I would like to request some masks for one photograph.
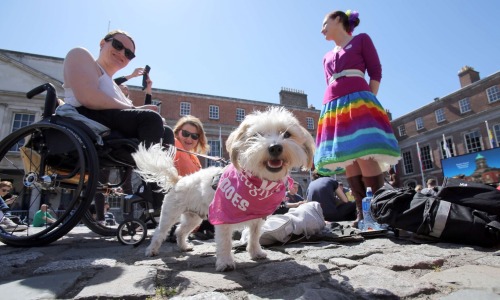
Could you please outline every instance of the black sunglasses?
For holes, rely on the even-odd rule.
[[[186,137],[191,137],[191,139],[196,140],[200,139],[199,138],[199,134],[195,133],[192,133],[186,130],[181,130],[181,133],[183,137],[188,138]]]
[[[116,39],[112,38],[105,39],[106,42],[111,41],[113,48],[117,50],[118,51],[120,51],[124,49],[124,54],[127,59],[132,60],[135,56],[134,52],[129,49],[124,47],[123,43]]]

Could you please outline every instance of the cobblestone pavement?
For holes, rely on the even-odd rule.
[[[152,258],[144,257],[145,248],[149,243],[149,238],[138,247],[120,245],[116,238],[98,236],[83,226],[78,226],[62,239],[48,246],[33,248],[15,248],[0,244],[0,273],[1,299],[213,299],[475,299],[500,299],[500,247],[484,248],[445,243],[423,244],[408,240],[397,239],[390,235],[349,243],[340,244],[329,242],[294,244],[268,248],[268,260],[252,261],[245,251],[236,253],[237,265],[236,271],[221,273],[215,271],[215,245],[213,241],[194,241],[194,252],[180,253],[174,244],[167,242],[162,246],[160,256]]]

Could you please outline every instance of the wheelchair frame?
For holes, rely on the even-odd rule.
[[[0,171],[23,182],[23,187],[18,198],[28,210],[27,222],[28,230],[18,231],[14,228],[6,229],[0,226],[0,241],[10,246],[27,247],[47,245],[63,237],[81,221],[95,233],[105,236],[117,236],[122,244],[138,245],[147,237],[147,227],[145,222],[150,221],[156,227],[155,214],[159,214],[159,208],[154,210],[150,186],[144,183],[141,192],[125,197],[123,209],[123,222],[117,227],[108,227],[95,219],[89,208],[97,192],[121,186],[132,172],[135,164],[130,154],[136,150],[140,141],[117,136],[113,133],[103,138],[104,144],[98,145],[95,133],[83,123],[69,118],[55,115],[55,110],[58,105],[56,90],[52,84],[47,83],[33,89],[26,94],[29,99],[41,93],[46,92],[44,112],[41,120],[17,130],[0,141]],[[33,222],[41,204],[49,204],[49,210],[55,211],[51,200],[59,203],[57,210],[56,222],[35,227]],[[102,168],[119,169],[120,182],[113,184],[99,182],[99,173]],[[143,214],[138,218],[133,217],[137,206],[143,207]]]

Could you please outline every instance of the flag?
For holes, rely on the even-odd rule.
[[[448,146],[444,133],[443,136],[443,149],[445,152],[445,158],[450,158],[452,156],[451,153],[450,148],[449,150]]]
[[[488,137],[490,144],[490,149],[493,149],[494,147],[495,141],[493,136],[493,132],[490,129],[488,125],[488,121],[485,121],[487,133],[488,133]]]
[[[222,139],[221,130],[221,126],[219,126],[219,137],[220,157],[223,158],[223,146]]]
[[[419,161],[421,174],[422,180],[422,185],[426,186],[425,185],[425,183],[423,170],[424,170],[421,158],[421,154],[419,144],[417,141],[416,145],[417,149],[417,153]]]
[[[494,148],[495,142],[493,135],[493,133],[491,129],[488,130],[488,135],[490,143],[491,148]]]

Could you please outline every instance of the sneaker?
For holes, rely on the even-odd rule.
[[[4,217],[1,222],[0,225],[5,231],[23,231],[27,229],[27,226],[25,225],[19,225],[13,222],[13,221],[6,217]]]

